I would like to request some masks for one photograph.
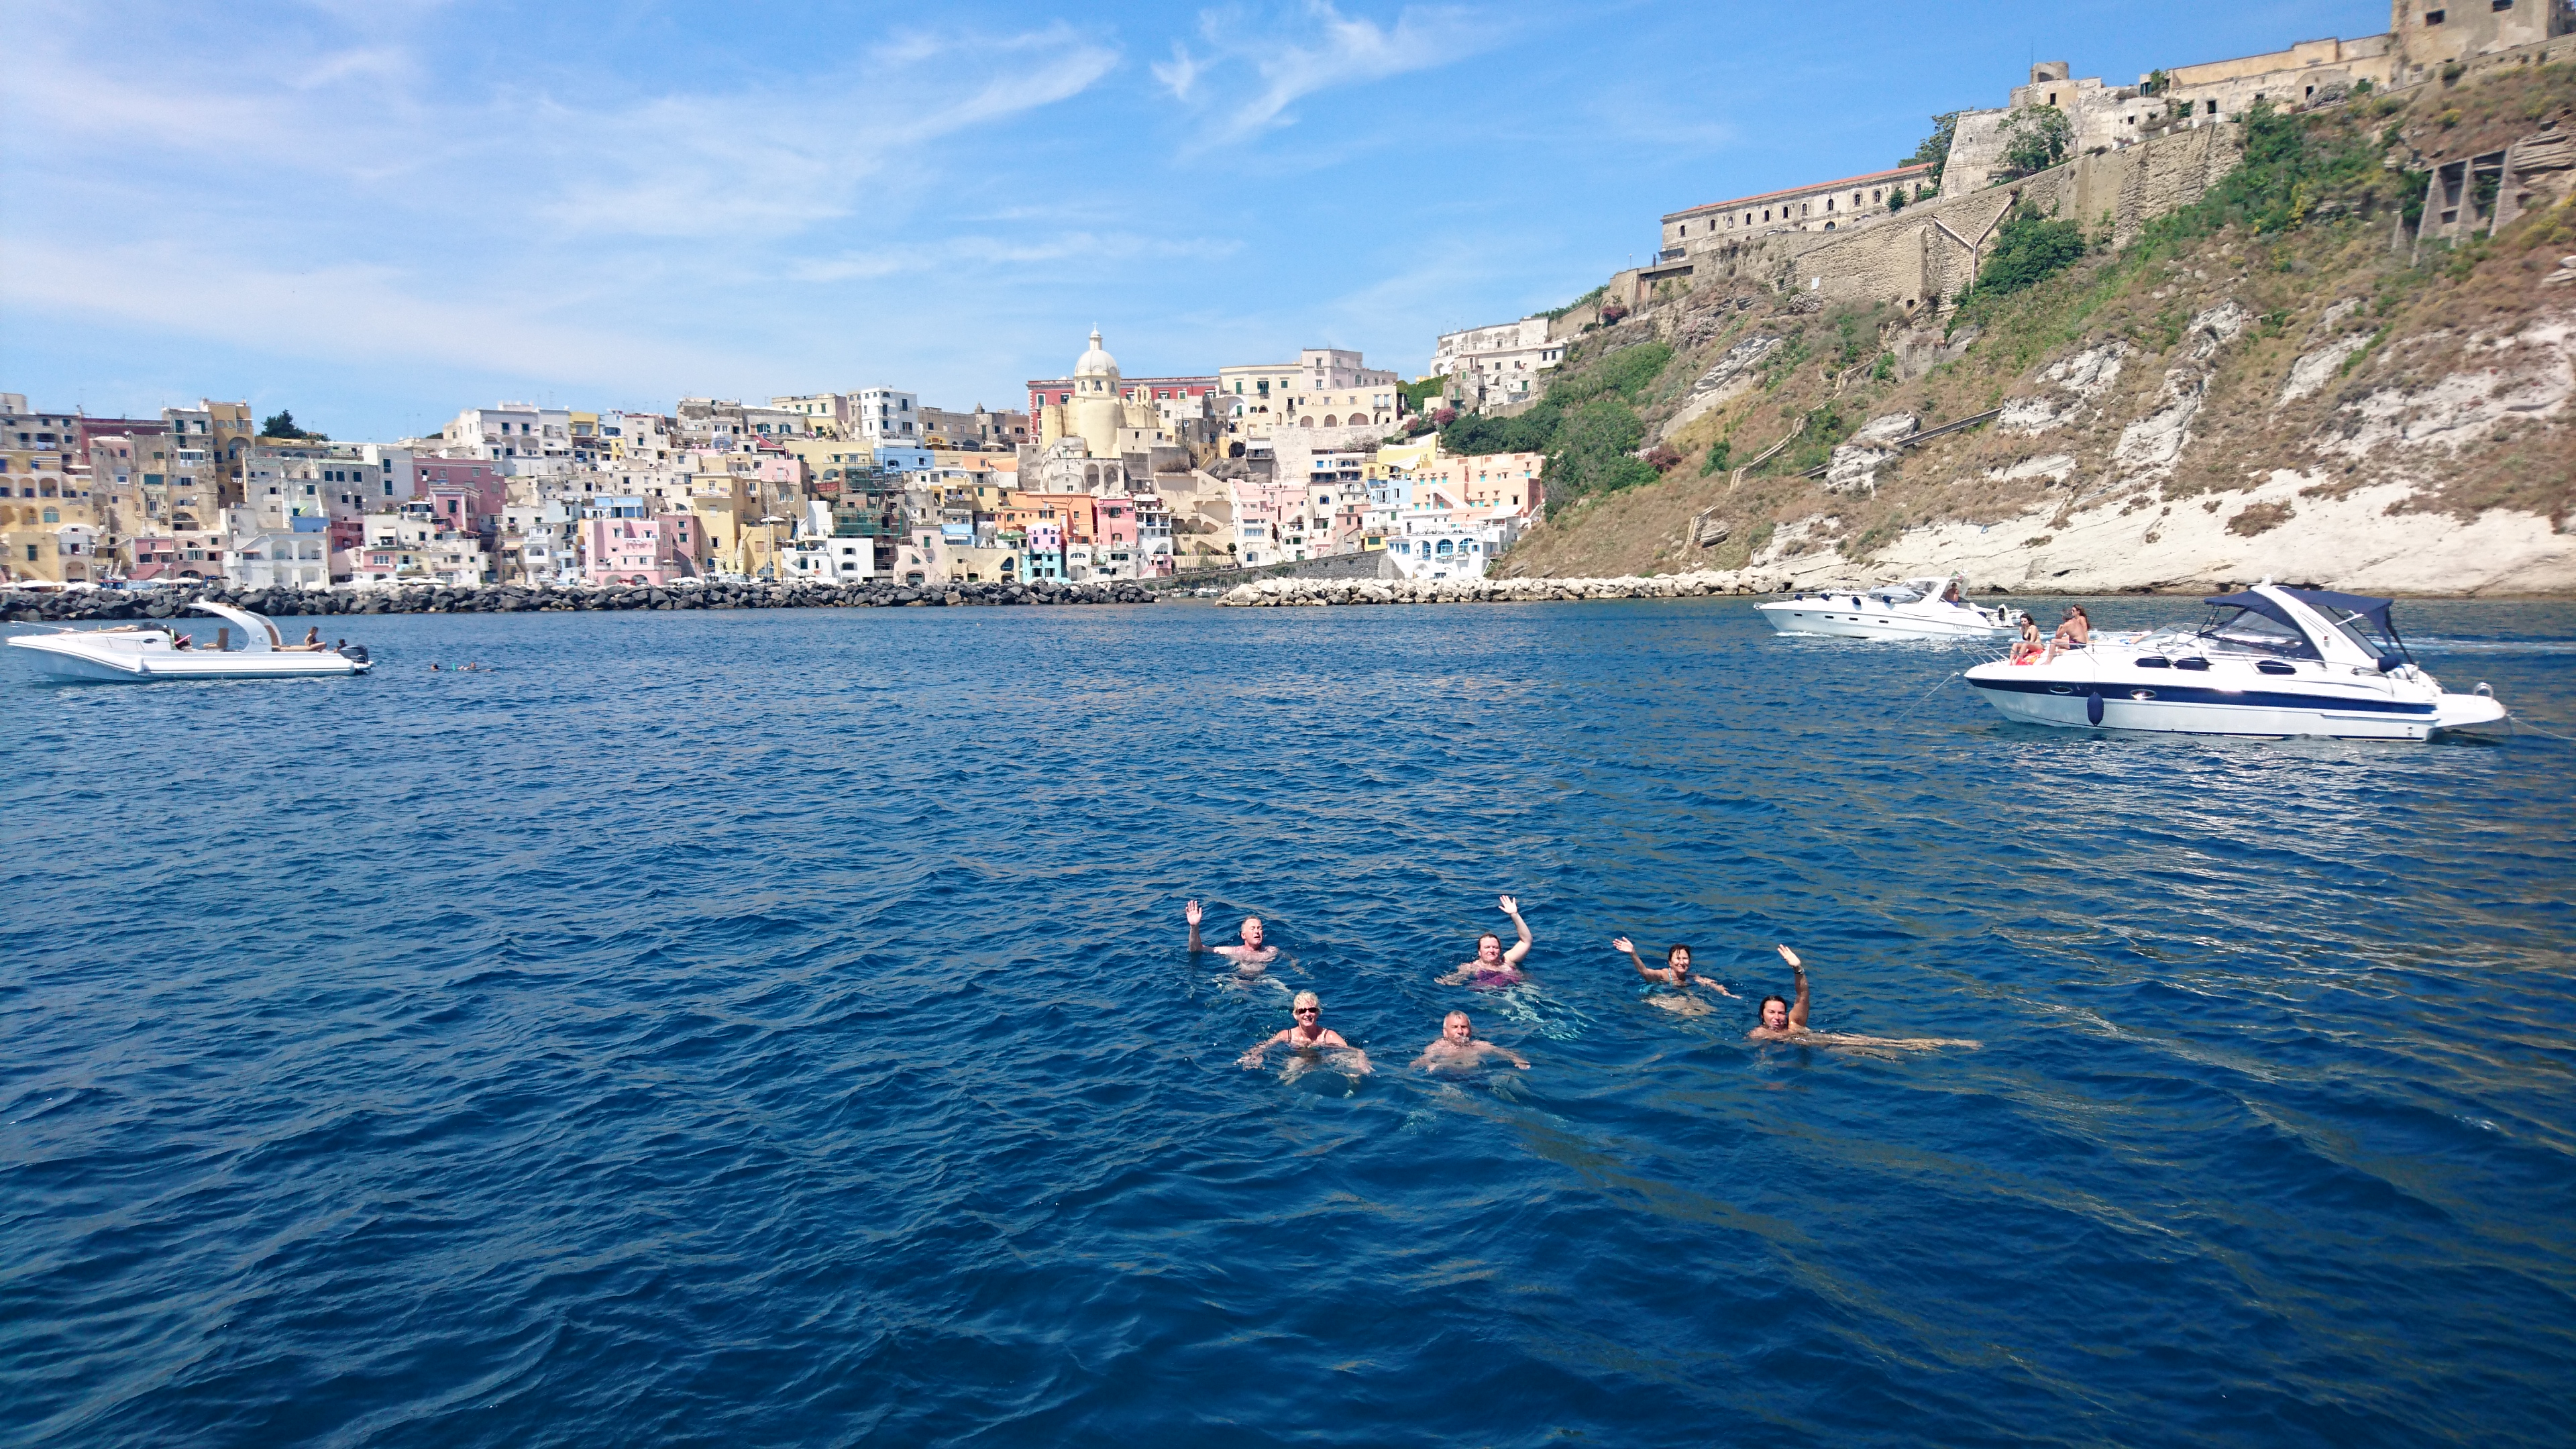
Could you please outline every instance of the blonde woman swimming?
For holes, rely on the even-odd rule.
[[[1292,1000],[1293,1027],[1278,1032],[1248,1050],[1239,1060],[1239,1066],[1252,1070],[1262,1066],[1267,1049],[1284,1045],[1299,1058],[1287,1068],[1292,1078],[1322,1061],[1322,1052],[1329,1049],[1346,1054],[1335,1059],[1335,1065],[1355,1075],[1368,1073],[1371,1069],[1364,1051],[1352,1046],[1334,1030],[1320,1025],[1320,998],[1312,991],[1300,991]]]

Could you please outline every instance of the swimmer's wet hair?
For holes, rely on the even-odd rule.
[[[1695,952],[1686,944],[1677,943],[1667,947],[1666,956],[1668,968],[1671,964],[1674,953],[1679,952],[1692,954],[1695,960]]]
[[[1486,940],[1494,940],[1499,946],[1501,939],[1497,933],[1489,931],[1479,935],[1476,939],[1479,946]]]
[[[1778,1002],[1783,1005],[1785,1011],[1790,1005],[1789,999],[1776,995],[1770,995],[1763,998],[1757,1008],[1757,1016],[1767,1012],[1767,1006],[1773,1002]]]
[[[1313,1004],[1320,1012],[1320,997],[1314,992],[1310,990],[1298,992],[1292,999],[1292,1011]]]
[[[1451,1019],[1468,1020],[1472,1026],[1472,1019],[1467,1012],[1460,1010],[1453,1010],[1445,1014],[1443,1020],[1444,1024]]]

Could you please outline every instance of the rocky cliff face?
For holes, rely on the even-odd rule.
[[[1507,578],[1749,568],[1801,580],[1960,569],[1981,586],[2073,592],[2200,588],[2270,576],[2374,592],[2576,594],[2576,202],[2576,67],[2536,67],[2298,121],[2369,164],[2328,175],[2285,164],[2238,188],[2234,223],[2207,210],[2114,251],[2102,236],[2080,263],[2036,286],[1951,310],[1832,303],[1744,278],[1715,278],[1582,345],[1597,353],[1654,333],[1676,356],[1639,405],[1648,438],[1680,458],[1657,480],[1572,500],[1501,562]],[[2510,149],[2521,164],[2467,203],[2508,223],[2492,236],[2417,245],[2410,204],[2443,165]]]

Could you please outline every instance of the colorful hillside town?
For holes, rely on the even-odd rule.
[[[0,393],[0,587],[67,588],[216,579],[249,587],[570,586],[748,579],[899,583],[1109,582],[1378,554],[1380,576],[1478,578],[1544,512],[1546,458],[1532,452],[1446,456],[1437,430],[1463,413],[1505,414],[1538,403],[1575,338],[1627,318],[1705,273],[1774,275],[1828,303],[1953,307],[1976,262],[1942,209],[1980,203],[1989,229],[2009,188],[2086,163],[2162,155],[2207,180],[2235,162],[2235,125],[2254,107],[2301,111],[2454,77],[2465,67],[2576,58],[2576,11],[2561,3],[2427,8],[2392,2],[2389,33],[2151,71],[2132,86],[2076,77],[2067,61],[2035,62],[2001,107],[1949,112],[1917,155],[1896,167],[1708,202],[1661,216],[1650,263],[1627,269],[1566,308],[1437,337],[1428,374],[1409,383],[1337,347],[1183,375],[1127,377],[1095,329],[1067,375],[1025,381],[1025,409],[942,410],[891,386],[773,397],[764,404],[682,397],[670,413],[587,411],[510,402],[460,411],[436,436],[347,443],[304,431],[284,412],[257,421],[248,403],[207,401],[135,419],[31,411],[23,394]],[[2447,237],[2494,225],[2517,191],[2480,202],[2457,160],[2427,184],[2471,205],[2432,210]],[[2119,217],[2145,216],[2123,192]]]
[[[208,401],[141,419],[32,411],[22,394],[0,394],[0,586],[21,588],[143,586],[191,580],[304,588],[669,585],[692,579],[946,582],[1120,581],[1374,553],[1407,577],[1477,577],[1540,511],[1542,456],[1446,457],[1395,373],[1368,369],[1357,351],[1307,348],[1297,359],[1188,376],[1127,378],[1095,330],[1067,376],[1027,382],[1028,410],[944,410],[891,387],[773,397],[765,404],[683,397],[669,413],[590,411],[511,402],[462,410],[435,436],[357,443],[306,432],[285,412],[260,422],[246,403]]]

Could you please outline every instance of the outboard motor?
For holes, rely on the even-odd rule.
[[[366,647],[361,644],[349,644],[337,651],[345,658],[354,663],[365,664],[370,662],[370,656]]]

